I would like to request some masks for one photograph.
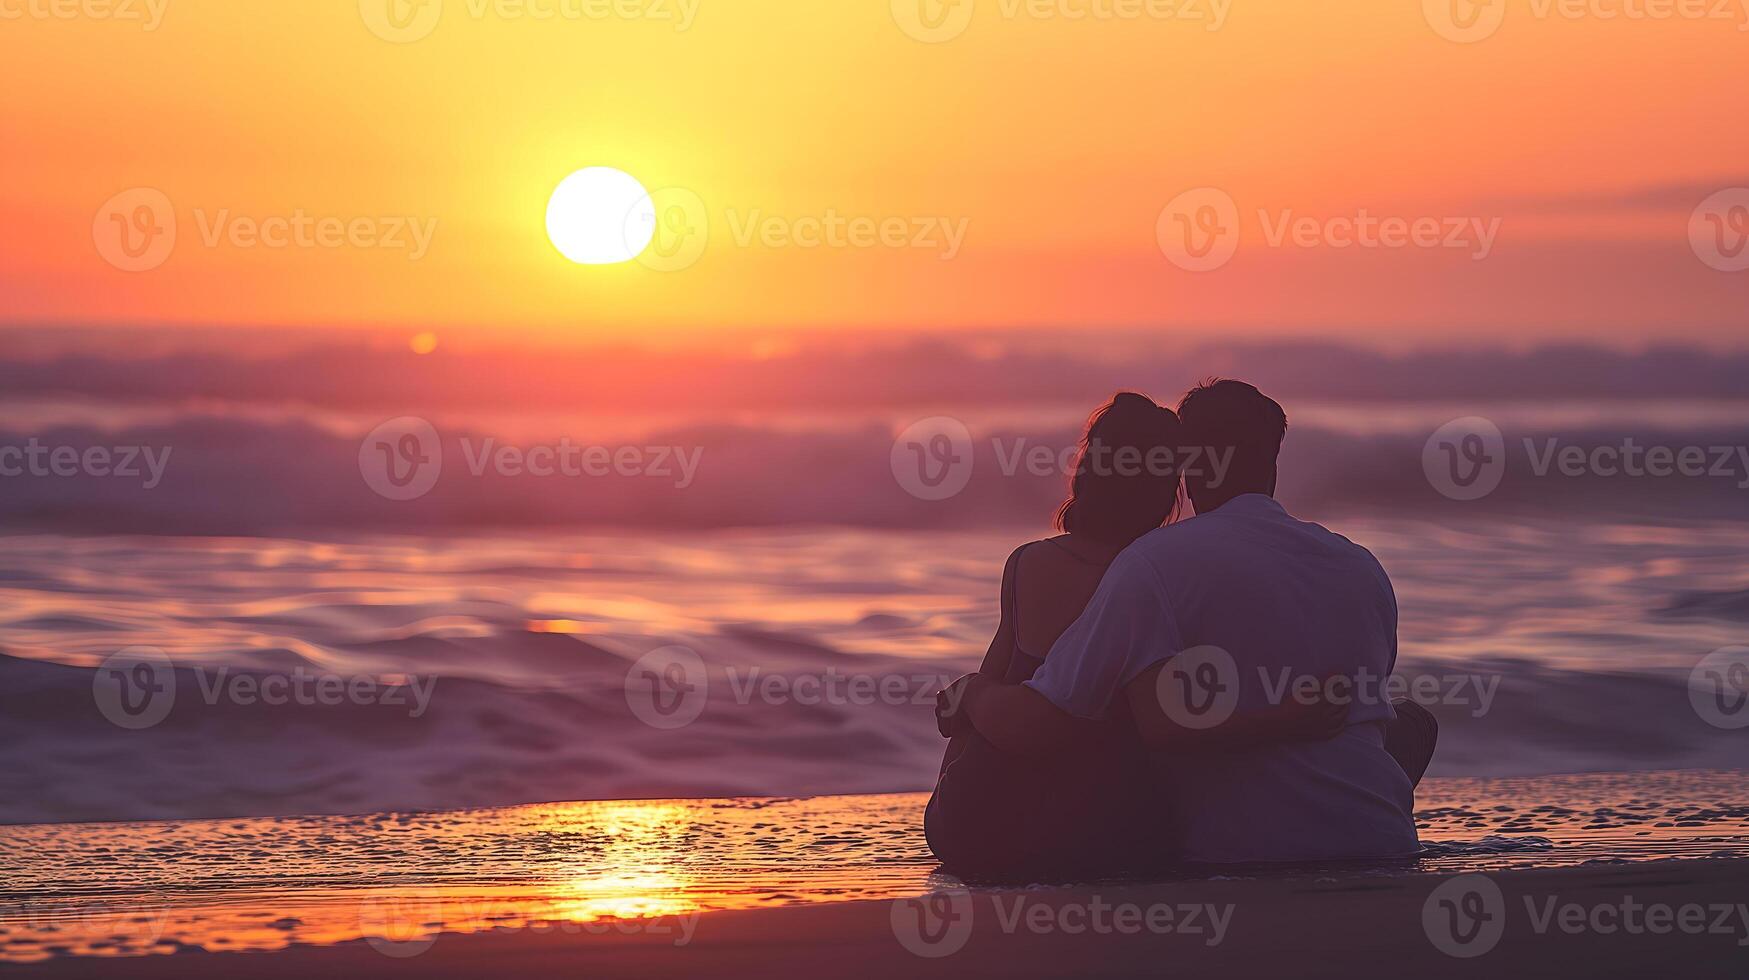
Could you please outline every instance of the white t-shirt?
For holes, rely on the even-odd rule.
[[[1184,655],[1183,664],[1212,663],[1199,677],[1222,677],[1227,709],[1258,712],[1291,696],[1282,685],[1306,677],[1305,684],[1334,674],[1374,680],[1353,698],[1345,732],[1327,741],[1283,742],[1209,756],[1189,753],[1161,758],[1171,811],[1162,822],[1176,852],[1186,860],[1216,863],[1398,857],[1419,851],[1413,817],[1413,788],[1399,765],[1383,749],[1383,723],[1393,715],[1380,684],[1395,665],[1397,610],[1389,579],[1370,551],[1320,526],[1292,518],[1272,497],[1247,493],[1212,511],[1149,533],[1117,556],[1081,617],[1060,636],[1029,686],[1063,710],[1080,718],[1105,719],[1130,680],[1154,665]],[[1195,710],[1222,710],[1206,698]]]

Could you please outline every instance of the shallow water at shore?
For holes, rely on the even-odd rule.
[[[436,934],[502,930],[573,931],[633,930],[683,939],[704,911],[899,897],[921,893],[940,879],[920,833],[922,794],[895,794],[791,799],[681,800],[547,804],[451,812],[107,824],[45,824],[7,828],[3,848],[6,886],[0,893],[0,961],[29,961],[69,955],[119,956],[174,952],[179,949],[265,950],[366,939],[392,956],[416,951]],[[1295,871],[1346,876],[1532,868],[1696,858],[1749,857],[1749,772],[1654,772],[1497,779],[1429,779],[1418,795],[1418,819],[1427,853],[1415,861],[1386,866],[1336,865]],[[1242,875],[1282,873],[1248,868]]]

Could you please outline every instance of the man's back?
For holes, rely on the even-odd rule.
[[[1134,543],[1114,564],[1084,618],[1064,634],[1032,686],[1063,709],[1090,718],[1111,710],[1104,688],[1127,683],[1148,667],[1183,651],[1217,665],[1222,684],[1237,687],[1237,703],[1228,694],[1222,707],[1251,714],[1295,696],[1295,688],[1334,675],[1372,681],[1349,710],[1347,730],[1327,741],[1284,742],[1216,755],[1178,755],[1161,760],[1173,807],[1165,828],[1186,860],[1226,862],[1392,857],[1417,851],[1409,778],[1383,748],[1383,729],[1392,712],[1378,687],[1395,662],[1396,605],[1386,575],[1369,552],[1317,525],[1293,520],[1271,497],[1247,493],[1214,511],[1151,533]],[[1115,675],[1090,684],[1088,663],[1102,657],[1097,618],[1131,622],[1131,629],[1161,636],[1125,653]]]

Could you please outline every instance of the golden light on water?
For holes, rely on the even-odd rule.
[[[923,794],[803,799],[659,801],[544,804],[499,809],[353,817],[263,818],[135,824],[31,825],[8,828],[22,850],[41,856],[7,883],[22,897],[0,906],[0,963],[49,959],[53,948],[96,957],[168,954],[189,946],[215,951],[267,950],[365,940],[392,957],[418,955],[441,935],[527,931],[576,936],[640,935],[676,945],[691,939],[708,911],[916,896],[928,889],[933,868],[917,826]],[[1450,871],[1717,854],[1724,837],[1743,837],[1749,809],[1716,806],[1742,786],[1742,773],[1598,775],[1523,780],[1438,780],[1424,784],[1423,837],[1462,842],[1500,833],[1517,820],[1563,843],[1556,849],[1455,855],[1437,860]],[[1482,783],[1500,804],[1481,827],[1462,805],[1479,797]],[[191,856],[223,853],[231,859],[197,872],[203,887],[188,890]],[[1665,803],[1633,802],[1650,791]],[[393,885],[335,885],[393,879]]]
[[[671,872],[649,872],[645,873],[619,873],[580,877],[567,886],[576,893],[574,898],[556,900],[551,906],[555,918],[571,921],[590,922],[606,919],[637,919],[680,914],[696,910],[700,907],[697,901],[685,897],[686,878]]]

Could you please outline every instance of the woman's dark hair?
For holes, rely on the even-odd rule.
[[[1084,534],[1102,541],[1124,545],[1170,521],[1176,510],[1180,481],[1176,455],[1180,432],[1178,415],[1135,392],[1121,392],[1091,416],[1081,441],[1069,496],[1057,513],[1055,525],[1060,531]]]

